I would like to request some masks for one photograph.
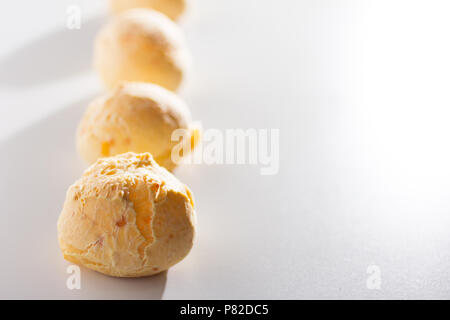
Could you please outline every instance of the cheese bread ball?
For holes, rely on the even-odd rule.
[[[124,11],[135,8],[147,8],[156,10],[163,13],[173,20],[176,20],[184,11],[186,7],[186,0],[109,0],[111,10],[114,14],[121,13]]]
[[[189,110],[183,101],[173,93],[161,87],[147,83],[122,83],[111,92],[93,101],[87,109],[78,127],[77,136],[77,148],[82,158],[89,163],[95,162],[98,158],[106,157],[131,151],[139,153],[144,152],[150,152],[158,163],[171,171],[182,159],[172,158],[172,149],[181,144],[186,145],[183,151],[187,153],[194,148],[200,132],[191,124],[191,118]],[[182,129],[186,134],[179,141],[172,141],[172,133],[178,129]]]
[[[157,164],[149,153],[126,153],[118,156],[101,159],[85,171],[81,178],[70,187],[57,225],[59,244],[65,259],[72,262],[111,276],[124,277],[137,277],[153,275],[167,269],[182,260],[192,248],[195,230],[195,216],[193,199],[190,190],[166,170]]]
[[[148,9],[132,9],[115,18],[101,29],[95,40],[94,53],[94,66],[107,87],[113,87],[121,81],[135,81],[155,83],[174,91],[180,86],[190,63],[190,58],[182,32],[177,25],[161,13]]]

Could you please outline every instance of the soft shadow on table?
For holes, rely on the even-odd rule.
[[[129,299],[138,300],[142,299],[149,300],[157,300],[162,298],[165,289],[167,278],[167,271],[165,271],[153,276],[137,278],[116,278],[103,275],[85,268],[81,268],[81,276],[82,290],[78,292],[71,292],[72,296],[71,298],[96,299],[116,299],[125,300]]]
[[[68,290],[66,286],[67,279],[70,275],[65,271],[69,264],[63,260],[57,241],[56,223],[64,201],[67,188],[78,178],[87,166],[80,159],[75,148],[75,134],[77,125],[91,97],[86,98],[63,109],[23,130],[6,140],[0,142],[0,211],[1,215],[0,230],[0,251],[5,258],[0,275],[0,298],[58,298],[62,299],[87,298],[160,299],[164,291],[166,280],[166,273],[153,277],[137,279],[121,279],[108,277],[81,267],[82,290]]]
[[[92,54],[95,35],[100,28],[105,18],[100,16],[83,22],[80,29],[71,30],[63,26],[58,30],[38,39],[11,53],[0,60],[0,85],[7,86],[14,86],[23,87],[52,82],[80,73],[91,68],[92,62]]]

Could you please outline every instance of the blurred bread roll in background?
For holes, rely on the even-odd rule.
[[[100,30],[95,40],[94,51],[94,67],[107,87],[113,87],[122,81],[137,81],[154,83],[174,91],[180,86],[190,65],[190,56],[181,30],[176,24],[164,15],[156,11],[148,9],[133,9],[115,17]]]
[[[162,13],[166,15],[173,20],[177,20],[186,9],[186,0],[109,0],[110,8],[113,14],[118,14],[130,9],[139,8],[146,8],[153,9]]]
[[[159,86],[147,83],[122,83],[109,93],[94,100],[87,109],[79,124],[77,132],[77,148],[82,158],[90,164],[101,158],[119,154],[130,151],[138,153],[150,152],[158,163],[171,171],[177,165],[179,160],[172,158],[172,147],[183,145],[181,157],[187,155],[199,140],[199,130],[192,125],[190,113],[185,103],[175,94]],[[172,134],[178,128],[186,134],[178,140],[172,141]]]
[[[193,199],[190,190],[166,170],[158,165],[148,153],[140,154],[126,153],[119,156],[101,159],[85,171],[82,177],[71,186],[67,192],[65,202],[57,224],[59,244],[65,259],[73,263],[83,265],[89,268],[108,275],[122,277],[133,277],[148,276],[166,270],[184,258],[192,248],[195,231],[195,216]]]

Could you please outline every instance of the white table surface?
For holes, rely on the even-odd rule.
[[[93,36],[107,16],[104,1],[57,0],[29,1],[0,1],[0,213],[0,298],[205,299],[401,298],[450,298],[450,151],[449,147],[450,25],[448,1],[278,0],[196,0],[182,22],[194,60],[193,73],[181,93],[189,104],[195,119],[201,120],[205,129],[252,128],[280,128],[280,169],[278,175],[262,176],[256,165],[190,165],[178,169],[175,174],[193,190],[197,204],[198,234],[196,245],[188,257],[165,273],[145,279],[115,279],[81,268],[81,290],[68,290],[66,286],[68,262],[64,261],[57,245],[56,224],[68,186],[79,177],[85,167],[75,151],[74,132],[87,102],[103,90],[90,65]],[[65,27],[66,9],[69,4],[81,5],[83,17],[81,30],[69,30]],[[373,264],[381,271],[381,288],[373,291],[367,287],[367,268]]]

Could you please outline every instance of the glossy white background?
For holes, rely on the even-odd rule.
[[[81,268],[82,290],[66,289],[67,265],[59,251],[56,236],[56,222],[67,188],[85,168],[75,151],[74,134],[77,123],[89,100],[103,90],[91,68],[90,59],[94,34],[108,16],[104,1],[57,0],[29,1],[1,1],[0,8],[0,199],[0,298],[124,298],[205,299],[400,298],[450,298],[450,153],[449,148],[450,26],[448,1],[355,0],[351,1],[323,0],[196,0],[181,23],[194,58],[194,65],[190,79],[180,93],[190,105],[194,118],[202,121],[204,128],[280,128],[280,172],[273,176],[260,176],[258,166],[219,166],[194,165],[179,168],[175,174],[192,189],[196,199],[199,231],[196,246],[185,260],[164,274],[144,279],[115,279]],[[66,7],[71,4],[79,4],[83,11],[82,30],[66,29]],[[368,290],[366,269],[372,265],[380,266],[381,290]]]

